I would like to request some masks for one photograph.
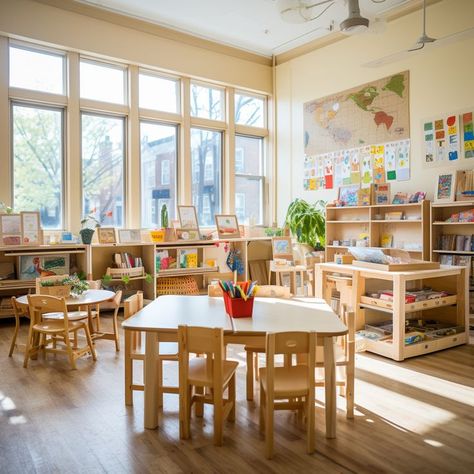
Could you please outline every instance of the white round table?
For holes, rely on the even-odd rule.
[[[98,304],[107,301],[111,299],[115,296],[114,292],[107,290],[100,290],[90,289],[83,293],[83,294],[76,297],[71,297],[66,298],[66,306],[88,306]],[[17,303],[28,305],[27,295],[23,295],[17,298]]]

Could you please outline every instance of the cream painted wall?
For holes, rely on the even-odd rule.
[[[277,160],[278,175],[277,188],[278,223],[282,223],[288,203],[295,197],[301,197],[311,202],[318,199],[331,200],[336,197],[336,191],[303,191],[303,104],[307,101],[332,94],[395,73],[406,70],[410,71],[411,180],[392,184],[392,191],[426,191],[432,200],[436,173],[445,168],[425,169],[422,164],[422,119],[474,106],[474,37],[432,50],[427,49],[408,58],[379,68],[363,68],[362,64],[412,45],[420,35],[421,12],[416,12],[390,23],[385,33],[381,35],[363,35],[351,38],[312,52],[277,66],[276,81],[278,155]],[[430,6],[427,11],[428,32],[431,36],[440,37],[474,26],[474,0],[445,0],[440,3]],[[450,169],[466,169],[474,167],[474,163],[465,160]]]

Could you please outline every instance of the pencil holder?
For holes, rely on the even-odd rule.
[[[246,302],[243,298],[232,298],[226,293],[223,294],[224,300],[225,310],[231,317],[235,318],[239,318],[252,317],[253,310],[253,306],[254,298],[252,297],[248,298]]]

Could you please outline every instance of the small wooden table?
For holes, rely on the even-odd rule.
[[[298,331],[314,331],[323,339],[325,360],[326,422],[326,436],[333,439],[336,434],[336,385],[333,337],[347,334],[347,328],[323,300],[314,298],[287,300],[272,298],[255,298],[252,318],[231,318],[226,314],[222,298],[212,298],[205,296],[173,296],[160,296],[122,324],[124,330],[144,331],[146,335],[144,389],[144,420],[145,428],[154,429],[159,425],[158,408],[159,385],[161,366],[158,362],[158,342],[177,342],[177,330],[179,325],[188,325],[223,328],[225,343],[245,344],[263,340],[267,332]]]
[[[102,333],[94,333],[91,321],[91,306],[92,306],[111,300],[115,296],[114,292],[107,290],[101,290],[89,289],[81,295],[74,297],[71,296],[65,299],[67,307],[78,306],[86,306],[88,314],[89,327],[92,339],[99,339],[108,334]],[[16,299],[21,304],[29,305],[27,295],[22,295]]]

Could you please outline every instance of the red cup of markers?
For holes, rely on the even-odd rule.
[[[227,314],[234,318],[241,318],[252,317],[253,310],[253,306],[254,298],[250,296],[246,301],[242,298],[232,298],[225,292],[223,293],[225,308]]]

